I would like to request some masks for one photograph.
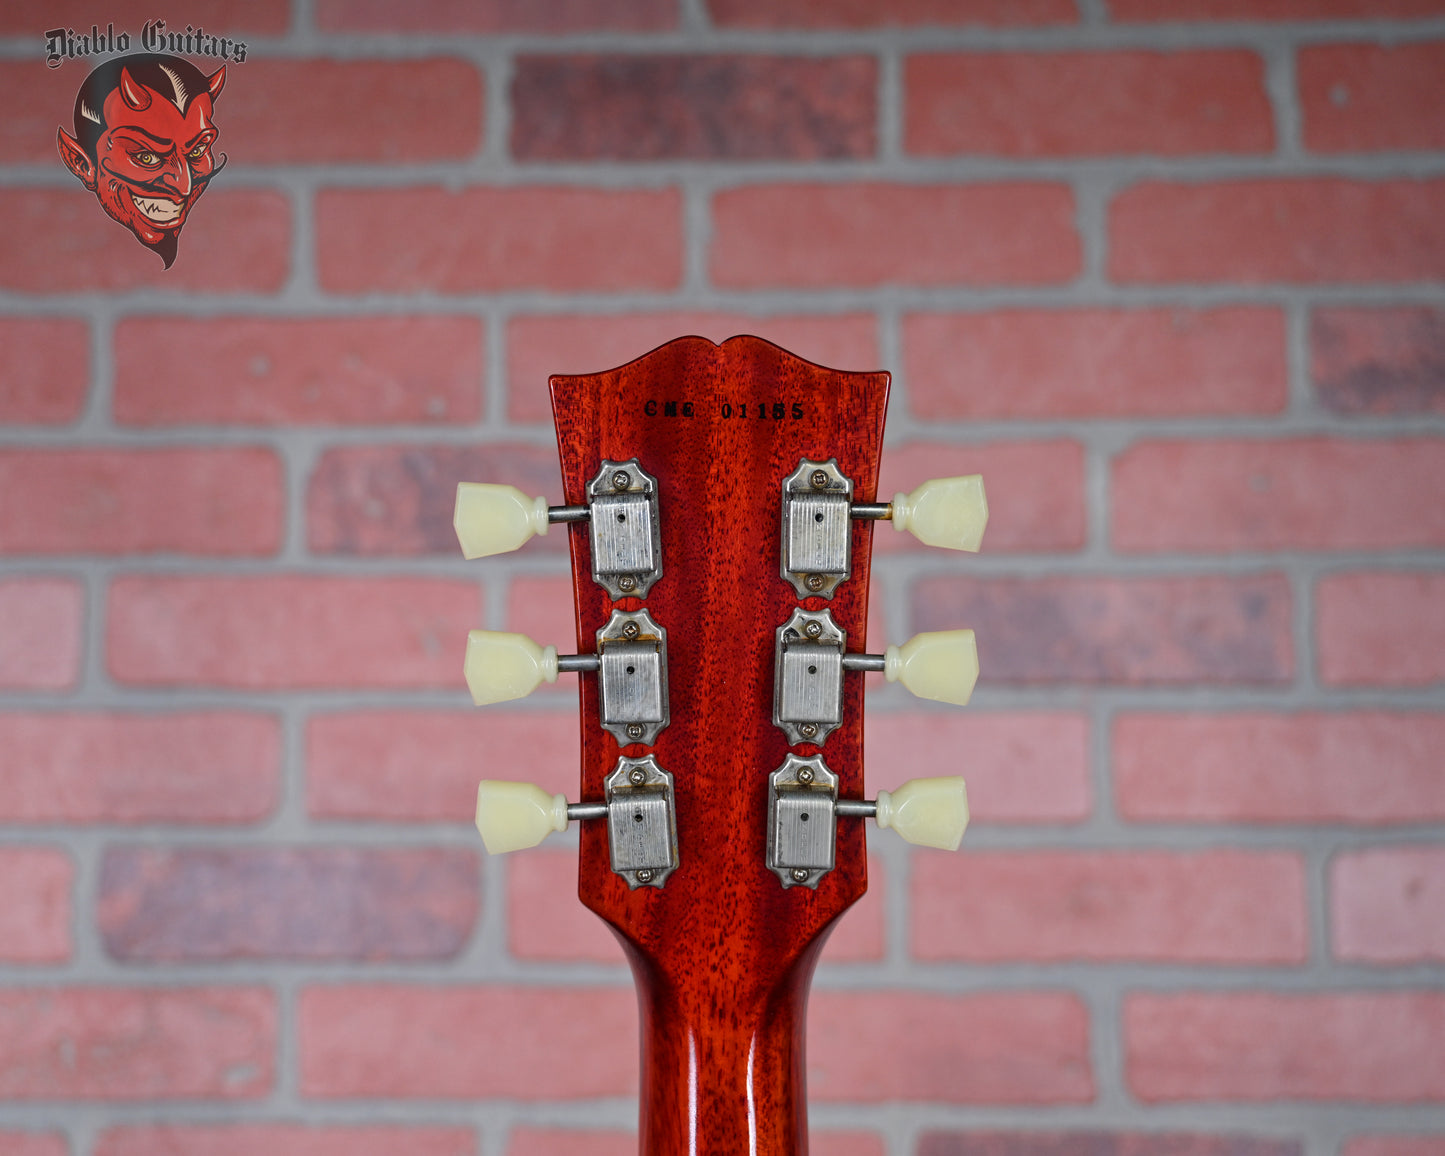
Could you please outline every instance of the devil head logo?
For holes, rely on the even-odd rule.
[[[140,242],[158,253],[168,269],[175,259],[179,233],[196,201],[225,162],[223,153],[218,164],[212,149],[218,133],[212,122],[213,108],[225,81],[225,66],[208,77],[186,60],[172,56],[139,53],[106,62],[90,73],[78,93],[74,114],[74,137],[61,128],[58,134],[58,149],[66,165],[97,197],[105,213],[131,230]]]

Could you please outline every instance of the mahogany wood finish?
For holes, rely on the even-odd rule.
[[[620,748],[634,757],[650,749],[675,779],[680,861],[665,887],[631,890],[610,868],[605,823],[582,824],[579,895],[621,938],[637,981],[642,1025],[641,1147],[645,1156],[748,1153],[788,1156],[807,1153],[804,1059],[805,1005],[814,964],[833,921],[867,889],[863,820],[838,820],[837,865],[817,886],[784,888],[765,865],[767,779],[790,749],[772,720],[774,631],[801,602],[779,573],[780,486],[802,458],[835,459],[854,484],[854,501],[874,501],[889,374],[836,372],[808,363],[756,337],[735,337],[722,344],[687,336],[609,373],[550,378],[566,503],[580,505],[601,461],[637,458],[659,484],[663,574],[645,598],[618,602],[625,610],[645,606],[668,633],[671,721],[654,746]],[[848,635],[847,650],[864,650],[872,523],[852,523],[852,574],[831,599],[802,599],[808,608],[828,608]],[[845,798],[863,797],[863,678],[845,677],[844,723],[821,748]],[[581,677],[582,800],[598,801],[621,750],[600,725],[596,676]],[[586,526],[570,527],[579,652],[590,652],[613,603],[592,579]]]

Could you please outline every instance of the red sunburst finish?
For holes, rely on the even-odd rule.
[[[671,722],[652,748],[619,745],[599,726],[596,676],[581,677],[582,800],[597,801],[619,755],[651,752],[675,780],[680,861],[665,887],[631,890],[610,868],[605,823],[582,823],[579,895],[584,903],[609,923],[623,942],[637,982],[642,1024],[641,1148],[645,1156],[752,1153],[785,1156],[807,1153],[804,1059],[805,1005],[815,961],[833,921],[867,889],[863,821],[839,819],[836,868],[813,889],[783,886],[765,866],[767,778],[790,749],[772,720],[774,631],[798,605],[831,609],[853,652],[864,650],[872,523],[852,523],[852,574],[831,600],[800,599],[779,573],[780,486],[802,458],[834,459],[854,483],[854,501],[874,501],[889,378],[886,373],[844,373],[815,366],[755,337],[735,337],[721,345],[688,336],[607,373],[550,379],[566,503],[580,505],[601,461],[634,458],[659,481],[663,575],[645,599],[620,602],[625,610],[645,606],[667,631]],[[822,751],[846,799],[863,797],[863,679],[845,678],[844,724],[828,737]],[[579,651],[590,652],[613,603],[591,577],[587,528],[574,524],[570,533]]]

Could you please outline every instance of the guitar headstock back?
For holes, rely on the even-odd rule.
[[[830,598],[801,597],[779,573],[781,487],[803,460],[833,460],[853,484],[856,502],[874,499],[889,378],[886,373],[842,373],[815,366],[755,337],[736,337],[720,345],[695,337],[676,340],[631,363],[606,373],[550,379],[566,502],[582,505],[602,462],[636,461],[657,483],[662,573],[643,598],[613,599],[594,579],[587,527],[572,527],[572,558],[579,650],[589,650],[614,609],[645,609],[666,632],[669,721],[651,746],[624,745],[602,727],[598,679],[581,679],[581,798],[600,799],[620,756],[651,756],[673,779],[679,860],[663,886],[633,886],[611,868],[607,824],[582,824],[580,898],[615,929],[641,966],[677,981],[701,968],[751,987],[774,985],[820,946],[829,924],[867,889],[862,824],[838,824],[835,867],[812,886],[785,887],[766,864],[769,777],[789,755],[788,737],[773,722],[775,632],[799,606],[828,610],[857,650],[866,631],[871,526],[852,522],[852,573]],[[804,756],[822,750],[844,797],[861,798],[863,782],[862,678],[845,679],[842,723],[821,746],[793,747]]]

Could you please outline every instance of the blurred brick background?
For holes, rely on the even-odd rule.
[[[570,690],[483,714],[471,711],[458,673],[466,628],[481,624],[567,639],[569,590],[557,535],[485,567],[461,562],[448,523],[456,480],[500,480],[556,494],[546,374],[603,370],[679,334],[755,332],[830,366],[895,372],[885,491],[943,472],[984,472],[995,515],[977,560],[884,543],[874,570],[885,633],[973,624],[985,669],[973,709],[951,713],[878,692],[868,721],[871,789],[923,772],[966,772],[978,822],[956,858],[873,839],[873,890],[831,941],[809,1017],[814,1151],[833,1156],[1442,1156],[1445,1138],[1445,2],[1430,0],[198,0],[186,6],[68,0],[0,9],[0,925],[0,1156],[532,1156],[633,1153],[636,1012],[619,949],[574,899],[575,840],[486,864],[469,823],[474,779],[503,768],[572,789],[576,741]],[[216,111],[229,166],[196,208],[168,273],[60,166],[54,138],[92,61],[43,66],[44,30],[160,17],[247,40]]]

